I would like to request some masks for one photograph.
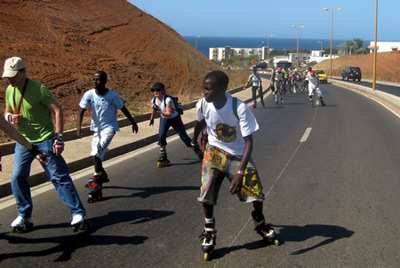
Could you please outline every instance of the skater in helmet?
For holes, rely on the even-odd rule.
[[[126,107],[123,100],[117,92],[106,87],[107,79],[107,74],[103,71],[97,71],[93,77],[94,89],[91,89],[85,92],[79,104],[80,110],[78,116],[77,136],[81,136],[81,127],[84,114],[87,109],[90,109],[92,118],[90,128],[93,133],[91,157],[93,157],[94,169],[94,174],[89,180],[87,186],[89,189],[89,197],[88,201],[91,202],[101,198],[102,193],[101,192],[102,184],[109,181],[108,176],[103,167],[102,162],[106,154],[108,147],[119,128],[117,117],[117,111],[120,109],[132,124],[132,133],[138,133],[138,125]]]
[[[176,97],[169,96],[166,92],[165,86],[163,83],[157,82],[151,87],[151,91],[153,95],[151,102],[152,108],[152,112],[150,120],[149,125],[154,125],[154,118],[158,115],[160,116],[159,135],[160,157],[157,163],[157,167],[163,167],[169,165],[169,161],[167,157],[167,153],[166,148],[167,143],[166,139],[169,128],[172,127],[179,135],[181,139],[187,147],[191,148],[201,160],[203,156],[197,141],[197,140],[192,142],[191,138],[187,134],[183,123],[181,117],[181,113],[183,113],[179,104]]]
[[[262,85],[262,81],[260,76],[257,72],[257,69],[254,65],[252,68],[252,72],[249,77],[245,87],[246,88],[251,85],[252,92],[253,108],[256,108],[257,104],[257,93],[258,93],[262,106],[265,107],[265,106],[263,98]]]
[[[256,119],[246,104],[226,92],[229,81],[228,75],[221,71],[212,71],[206,75],[203,84],[204,97],[196,104],[197,114],[197,120],[193,139],[196,140],[203,129],[207,127],[208,139],[208,144],[204,155],[202,167],[202,184],[198,201],[202,203],[205,219],[205,226],[201,237],[205,260],[214,249],[216,235],[213,211],[216,204],[219,190],[222,182],[225,177],[230,180],[230,192],[237,195],[240,201],[253,204],[252,218],[255,224],[255,230],[265,239],[272,242],[276,242],[276,234],[272,227],[266,223],[263,211],[263,204],[264,196],[259,176],[254,163],[250,160],[253,146],[252,134],[260,128]]]

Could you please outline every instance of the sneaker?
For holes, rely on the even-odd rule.
[[[81,214],[74,214],[72,217],[71,226],[74,226],[82,224],[84,221],[84,216]]]
[[[31,218],[24,218],[24,217],[19,215],[11,224],[12,232],[19,232],[21,233],[28,232],[33,229],[33,223]]]

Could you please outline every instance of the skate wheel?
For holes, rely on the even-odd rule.
[[[162,167],[161,162],[157,162],[156,166],[159,168],[161,168]]]
[[[280,242],[278,239],[274,239],[273,242],[274,245],[276,246],[280,246],[281,243]]]
[[[212,255],[208,252],[204,252],[203,255],[204,262],[205,261],[209,261],[211,256]]]

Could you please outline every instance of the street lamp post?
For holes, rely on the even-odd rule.
[[[272,34],[266,34],[267,48],[267,59],[269,59],[270,47],[270,39],[272,36]]]
[[[299,46],[300,40],[299,42],[300,29],[304,29],[304,25],[300,24],[301,25],[292,25],[290,26],[296,30],[296,59],[297,57],[296,64],[298,68],[299,65],[299,50],[300,44]]]
[[[377,73],[377,52],[378,48],[377,44],[378,36],[378,9],[379,5],[378,0],[375,0],[375,35],[374,46],[373,65],[373,79],[372,88],[375,93],[376,87],[376,83],[377,77],[376,79]]]
[[[330,42],[330,78],[334,77],[333,76],[333,46],[334,32],[335,18],[335,14],[337,11],[341,11],[343,9],[340,7],[333,7],[331,8],[323,8],[324,11],[331,11],[331,17]]]

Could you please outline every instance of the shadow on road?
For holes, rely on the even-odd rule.
[[[112,189],[131,190],[134,192],[126,195],[104,196],[107,193],[103,191],[103,197],[99,202],[112,199],[127,198],[133,198],[137,197],[145,199],[153,195],[176,191],[190,191],[199,190],[199,186],[179,186],[147,187],[133,187],[113,186],[106,186],[102,188],[104,189]]]
[[[74,252],[78,249],[90,246],[107,245],[115,244],[116,245],[136,245],[141,244],[149,238],[145,236],[139,236],[95,235],[97,231],[105,227],[121,223],[130,222],[130,224],[138,224],[166,217],[171,215],[175,212],[169,211],[147,210],[137,210],[133,211],[115,211],[102,216],[96,217],[89,219],[89,230],[75,234],[40,238],[35,238],[25,237],[18,235],[12,235],[8,233],[0,234],[0,239],[7,240],[11,244],[32,244],[32,248],[37,244],[45,244],[52,243],[57,245],[47,249],[38,251],[18,252],[0,254],[0,262],[6,259],[31,256],[38,257],[59,253],[61,254],[53,261],[58,262],[64,262],[70,260]],[[70,227],[63,222],[62,224],[39,225],[34,229],[42,229],[67,228],[69,229],[61,232],[72,232]]]
[[[322,237],[326,238],[326,239],[314,245],[292,252],[291,255],[298,255],[303,254],[309,251],[314,249],[334,242],[337,240],[351,237],[354,233],[354,232],[343,227],[334,225],[312,224],[308,225],[301,226],[287,225],[273,225],[279,228],[279,237],[282,241],[287,242],[298,242],[305,241],[311,238],[316,237]]]
[[[281,243],[290,242],[302,242],[314,237],[322,237],[326,238],[326,239],[316,244],[290,253],[290,255],[300,255],[317,248],[334,242],[337,240],[350,237],[354,234],[354,232],[343,227],[339,226],[331,225],[312,224],[310,225],[301,226],[279,225],[272,225],[279,228],[279,239]],[[262,240],[258,240],[256,241],[250,242],[243,245],[239,245],[230,247],[220,248],[215,250],[213,256],[214,259],[219,259],[232,252],[243,249],[252,250],[258,249],[271,245]]]
[[[249,250],[253,250],[265,247],[271,245],[262,240],[257,240],[244,244],[245,245],[240,245],[229,247],[220,248],[216,248],[213,254],[213,259],[217,259],[221,258],[230,253],[238,250],[245,249]]]

